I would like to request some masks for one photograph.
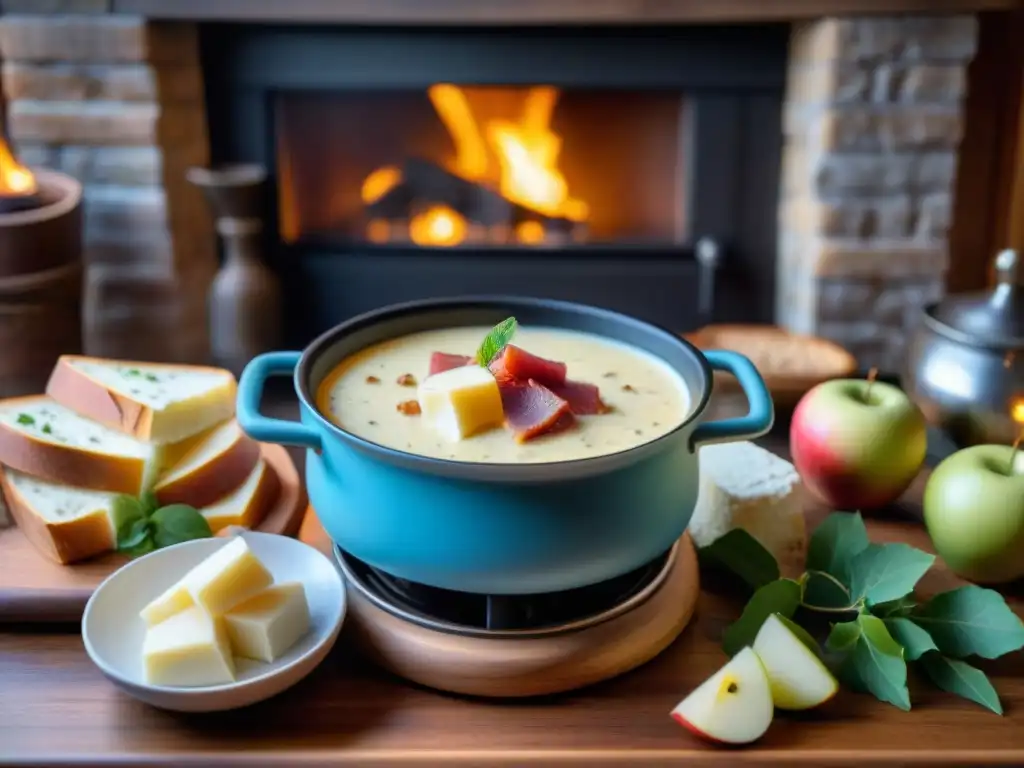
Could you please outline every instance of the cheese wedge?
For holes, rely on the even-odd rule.
[[[472,365],[455,368],[428,377],[418,387],[418,397],[422,418],[447,440],[455,442],[502,424],[504,416],[500,393],[496,380],[489,370],[481,366]]]
[[[310,622],[308,604],[302,584],[297,582],[274,585],[232,609],[224,617],[232,651],[237,656],[272,663],[283,655],[308,632]]]
[[[199,509],[215,534],[230,526],[239,526],[246,529],[252,529],[260,524],[277,499],[280,491],[280,484],[277,474],[263,459],[259,459],[256,465],[242,484],[230,493],[214,503]]]
[[[161,505],[181,503],[200,508],[217,501],[238,488],[251,474],[260,458],[260,448],[258,443],[243,432],[235,420],[230,419],[207,433],[205,438],[184,455],[179,462],[158,479],[153,489]]]
[[[0,463],[19,471],[44,479],[77,487],[137,495],[153,486],[162,463],[163,447],[140,441],[83,417],[46,396],[41,395],[0,400]]]
[[[271,574],[253,553],[243,537],[235,537],[187,573],[175,584],[142,609],[141,614],[144,621],[151,626],[161,623],[170,617],[193,605],[200,607],[213,616],[218,617],[240,603],[271,585],[273,580]]]
[[[214,618],[198,607],[191,607],[146,630],[142,651],[145,680],[154,685],[185,687],[209,686],[232,682],[236,678],[227,632],[222,619]]]
[[[115,546],[115,534],[110,516],[116,493],[68,487],[42,480],[9,468],[3,468],[0,472],[0,482],[11,515],[21,531],[38,550],[51,560],[63,564],[71,563],[111,551]]]
[[[170,365],[65,355],[58,360],[47,385],[47,395],[84,416],[138,439],[158,443],[178,442],[233,416],[237,386],[234,376],[227,370],[204,366]]]
[[[707,546],[734,528],[742,528],[752,535],[781,562],[803,559],[807,544],[800,477],[791,463],[748,441],[704,446],[699,452],[699,468],[700,476],[698,498],[688,529],[695,545],[701,547]]]

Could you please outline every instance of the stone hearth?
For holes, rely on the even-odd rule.
[[[776,320],[785,327],[834,339],[851,349],[864,364],[896,370],[915,309],[943,294],[967,65],[975,52],[976,22],[972,16],[820,19],[795,23],[792,30],[784,124],[785,144],[780,183]],[[42,5],[58,13],[16,14],[0,18],[0,52],[10,135],[25,162],[67,171],[85,183],[85,226],[89,264],[86,329],[88,353],[190,360],[206,358],[205,293],[216,264],[214,234],[200,193],[184,182],[185,168],[208,160],[207,129],[195,23],[148,20],[108,11],[109,3],[89,0],[50,0]]]

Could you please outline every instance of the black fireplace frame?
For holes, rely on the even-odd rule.
[[[603,28],[392,28],[226,24],[203,24],[201,40],[212,162],[259,162],[268,169],[266,253],[285,284],[288,340],[299,345],[340,320],[383,303],[454,293],[515,293],[538,269],[560,288],[553,296],[602,304],[684,331],[704,322],[770,322],[774,319],[777,208],[788,25]],[[278,234],[273,99],[278,92],[425,87],[438,81],[469,85],[553,85],[565,88],[678,89],[687,119],[685,215],[687,236],[681,244],[640,249],[604,244],[589,247],[431,248],[362,245],[343,247],[311,237],[287,245]],[[721,248],[722,264],[716,273],[714,314],[701,316],[695,307],[699,272],[694,256],[699,238],[712,238]],[[450,291],[450,275],[471,276],[472,287]]]

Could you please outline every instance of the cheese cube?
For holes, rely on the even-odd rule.
[[[144,608],[141,613],[143,619],[151,626],[192,605],[201,607],[213,616],[219,616],[269,586],[273,580],[271,574],[252,552],[243,537],[235,537],[191,570],[178,582]]]
[[[504,416],[498,385],[493,375],[484,367],[472,365],[458,367],[429,377],[422,382],[418,390],[418,398],[423,418],[446,439],[454,442],[502,424]]]
[[[806,534],[800,478],[792,464],[748,441],[704,446],[699,452],[699,468],[700,476],[698,500],[688,529],[697,548],[707,546],[734,528],[743,528],[755,538],[781,562],[803,558],[806,550]]]
[[[309,629],[309,610],[303,586],[299,583],[286,583],[270,587],[231,610],[224,617],[232,651],[237,656],[265,662],[273,662],[289,650]]]
[[[143,658],[145,678],[149,684],[188,687],[214,685],[232,682],[235,678],[234,669],[227,633],[222,619],[215,619],[198,607],[192,607],[171,617],[165,621],[147,629],[143,644]]]

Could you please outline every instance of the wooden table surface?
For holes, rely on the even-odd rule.
[[[0,765],[179,766],[367,766],[530,766],[807,765],[1024,765],[1024,663],[1020,654],[981,664],[999,692],[1007,714],[1002,718],[918,680],[910,682],[914,709],[907,714],[867,696],[843,692],[820,712],[778,715],[767,735],[754,747],[726,751],[702,744],[668,718],[669,709],[726,660],[717,642],[723,627],[737,616],[742,602],[738,594],[707,578],[694,621],[673,646],[645,667],[607,683],[550,699],[508,703],[462,699],[415,687],[375,669],[352,652],[344,636],[330,658],[304,682],[276,699],[236,712],[198,716],[157,711],[120,693],[89,663],[75,626],[62,633],[40,627],[0,632]],[[912,519],[924,483],[921,477],[892,516],[868,521],[871,538],[930,548],[925,532]],[[922,582],[924,592],[955,586],[955,578],[939,565]],[[1008,596],[1016,611],[1024,612],[1020,589]],[[810,523],[820,520],[826,510],[809,505]]]

